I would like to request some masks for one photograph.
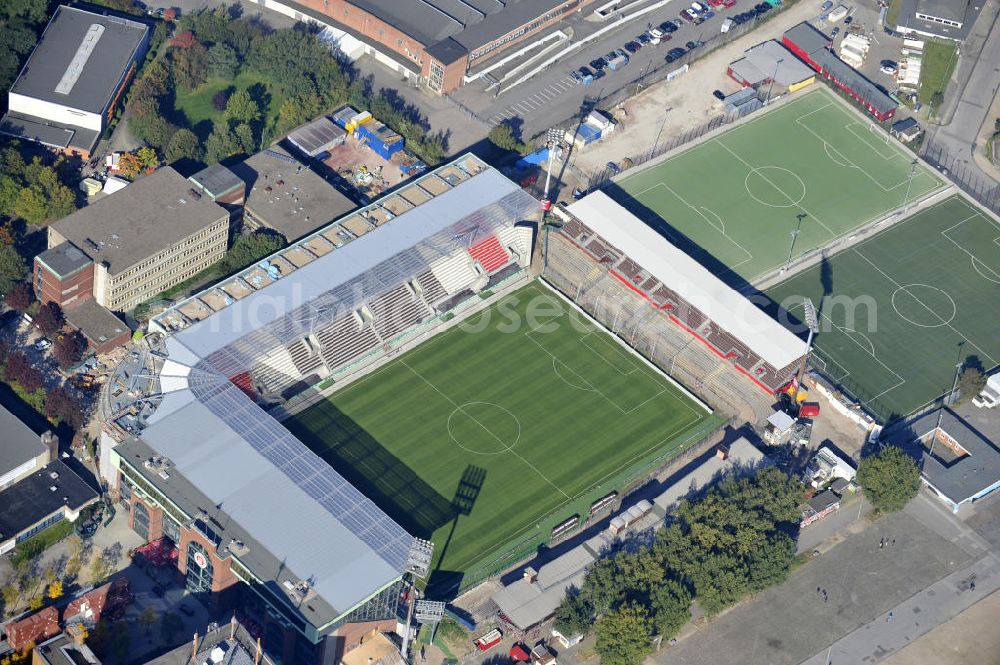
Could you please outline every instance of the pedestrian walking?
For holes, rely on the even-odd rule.
[[[894,546],[896,541],[897,540],[893,538],[891,542],[891,545]]]
[[[971,581],[970,584],[970,591],[974,592],[976,588],[976,586],[975,581]]]
[[[816,593],[819,594],[821,593],[821,587],[818,586],[816,589]]]
[[[892,622],[894,618],[893,612],[891,611],[890,611],[887,616],[886,622]]]

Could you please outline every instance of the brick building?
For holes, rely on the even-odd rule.
[[[495,56],[533,36],[574,12],[580,11],[595,0],[521,0],[514,2],[498,2],[494,0],[422,0],[416,1],[374,0],[267,0],[267,6],[299,20],[311,21],[326,26],[342,50],[352,57],[368,54],[407,78],[419,80],[436,93],[448,93],[462,86],[464,76],[471,67]]]

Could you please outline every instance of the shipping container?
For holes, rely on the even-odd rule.
[[[371,120],[358,126],[355,132],[356,138],[382,157],[387,160],[391,159],[392,155],[404,147],[404,138],[379,121]]]
[[[358,111],[349,106],[346,106],[336,112],[331,116],[335,123],[344,129],[353,117],[358,116]]]

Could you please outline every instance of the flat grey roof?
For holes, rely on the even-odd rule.
[[[0,477],[29,460],[35,458],[45,452],[46,448],[42,443],[39,435],[16,416],[5,408],[0,405]]]
[[[965,7],[964,18],[954,19],[962,23],[962,27],[958,28],[933,21],[916,19],[916,11],[933,16],[938,10],[933,4],[924,9],[921,5],[921,0],[903,0],[900,8],[898,22],[896,28],[899,32],[910,31],[915,31],[921,34],[941,37],[957,41],[963,41],[971,32],[985,3],[979,2],[962,3]]]
[[[886,113],[898,107],[898,102],[888,94],[879,89],[879,87],[860,72],[846,63],[830,50],[825,48],[815,52],[811,56],[825,71],[830,73],[836,79],[845,84],[880,112]]]
[[[64,507],[76,511],[97,500],[99,496],[96,490],[60,460],[56,460],[0,492],[0,539],[5,540],[30,528],[53,513]]]
[[[91,204],[52,224],[52,228],[76,246],[96,262],[109,262],[109,274],[115,275],[129,268],[138,262],[185,239],[212,224],[229,217],[229,213],[209,198],[193,190],[192,184],[171,167],[167,166],[141,178],[126,188]]]
[[[493,41],[565,3],[565,0],[454,0],[351,0],[354,4],[418,40],[426,47],[429,54],[447,64],[458,60],[470,51]]]
[[[92,264],[94,262],[80,250],[69,242],[65,242],[45,250],[36,256],[36,260],[43,264],[59,277],[65,278]]]
[[[110,14],[102,14],[64,5],[58,7],[10,92],[89,112],[100,113],[105,110],[138,50],[144,48],[149,27],[137,21]],[[55,91],[57,87],[69,90],[65,93]],[[90,48],[84,45],[85,40],[91,40]]]
[[[12,112],[7,112],[0,121],[0,133],[60,149],[69,148],[78,148],[87,152],[91,152],[99,139],[100,132],[76,126],[53,122],[43,118]]]
[[[922,473],[926,480],[955,503],[960,503],[1000,481],[1000,450],[997,446],[1000,439],[1000,416],[987,409],[978,409],[979,414],[971,404],[960,408],[963,413],[959,415],[949,409],[944,409],[941,415],[941,429],[968,451],[968,455],[949,460],[938,454],[932,456],[926,448],[921,447],[922,463]],[[919,438],[933,431],[937,424],[939,410],[934,410],[891,429],[883,438],[903,446],[915,444]]]
[[[364,235],[298,269],[288,277],[280,279],[176,334],[174,338],[198,356],[204,358],[248,334],[280,320],[294,310],[330,292],[335,286],[344,285],[361,276],[387,284],[386,289],[395,284],[394,279],[406,279],[396,273],[410,269],[399,258],[424,240],[444,232],[466,217],[484,217],[482,210],[512,194],[519,193],[531,200],[517,185],[493,169],[486,169],[449,190],[403,213],[391,223]],[[364,297],[374,297],[377,293],[362,289]],[[425,257],[421,257],[420,269],[429,265]],[[454,247],[447,246],[444,256]],[[337,304],[350,307],[350,302]]]
[[[217,198],[240,188],[245,188],[245,183],[237,175],[224,165],[216,163],[201,170],[188,178],[191,182],[199,186],[212,197]]]
[[[916,11],[929,16],[951,20],[960,23],[964,23],[966,19],[966,13],[971,3],[966,0],[917,0],[916,5]]]
[[[66,320],[74,327],[78,329],[94,346],[98,346],[106,342],[117,338],[130,332],[129,327],[111,312],[92,298],[88,298],[81,303],[64,312]]]
[[[231,166],[230,170],[246,184],[245,209],[283,235],[287,241],[292,242],[356,208],[356,204],[329,182],[300,162],[282,147],[275,145],[250,157],[245,161]]]

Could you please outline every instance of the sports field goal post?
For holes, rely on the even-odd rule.
[[[870,131],[880,136],[880,140],[883,138],[887,146],[890,142],[891,136],[889,132],[885,131],[881,126],[874,122],[870,124]]]

